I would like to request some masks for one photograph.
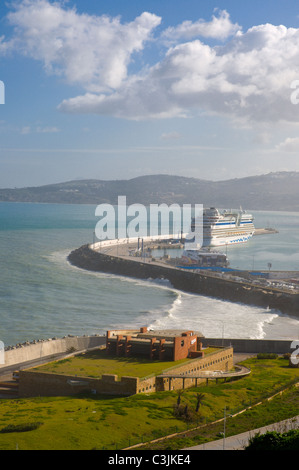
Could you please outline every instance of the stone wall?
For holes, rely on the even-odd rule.
[[[173,367],[164,372],[165,376],[151,377],[139,381],[138,388],[138,393],[149,393],[157,391],[175,390],[183,388],[183,377],[184,379],[184,388],[188,388],[194,386],[198,383],[205,381],[207,379],[196,379],[195,376],[206,370],[213,371],[219,370],[228,371],[233,368],[233,348],[227,348],[218,351],[205,357],[191,360],[181,365]],[[186,378],[186,375],[194,375],[194,378]],[[173,376],[182,375],[178,378],[174,377],[170,378],[173,373]]]
[[[177,389],[193,387],[207,379],[203,378],[196,378],[196,374],[200,376],[201,372],[210,371],[230,371],[233,367],[233,348],[226,348],[202,358],[196,359],[173,369],[168,370],[164,375],[169,375],[173,374],[174,377],[158,377],[156,387],[157,391],[172,390],[177,390]],[[194,375],[194,378],[188,378],[187,375]],[[183,377],[175,377],[180,374]]]
[[[19,397],[49,396],[68,396],[75,395],[82,392],[88,392],[113,395],[132,395],[136,393],[138,385],[138,378],[132,377],[123,377],[118,381],[118,376],[110,374],[103,375],[101,379],[91,378],[87,377],[71,376],[41,372],[29,370],[19,372]]]

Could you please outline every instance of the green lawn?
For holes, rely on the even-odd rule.
[[[289,368],[287,359],[280,358],[268,360],[249,359],[243,364],[252,369],[251,375],[232,382],[204,385],[191,389],[185,390],[181,398],[182,404],[192,410],[194,421],[188,423],[174,416],[173,410],[179,394],[173,391],[137,395],[128,397],[89,396],[16,399],[12,400],[4,399],[0,400],[0,450],[18,449],[23,450],[44,450],[117,449],[174,432],[186,430],[187,425],[191,428],[198,424],[210,423],[223,417],[224,406],[233,414],[270,396],[282,389],[292,385],[299,380],[299,369]],[[230,431],[235,434],[242,431],[260,426],[260,422],[282,419],[299,413],[298,389],[294,388],[291,393],[280,396],[232,419],[234,426]],[[38,428],[30,431],[2,433],[3,428],[13,425],[27,425],[42,422]],[[204,397],[199,413],[195,414],[196,398],[198,392],[203,393]],[[197,442],[214,437],[211,433],[206,435],[203,429],[196,435]],[[174,444],[178,449],[184,446],[182,439]],[[242,419],[242,430],[237,423]],[[275,404],[276,413],[272,412]]]
[[[293,386],[281,395],[277,395],[270,401],[266,400],[242,413],[232,417],[228,414],[231,410],[227,409],[226,426],[226,437],[235,435],[262,427],[270,424],[277,423],[286,419],[292,419],[294,415],[298,415],[299,392],[297,387]],[[213,441],[223,437],[224,425],[222,419],[221,421],[205,425],[200,428],[183,432],[175,437],[167,438],[138,447],[139,450],[174,450],[191,447]],[[286,430],[278,425],[276,430],[279,432]]]
[[[177,361],[166,361],[152,360],[145,358],[123,357],[111,357],[107,355],[105,350],[95,350],[95,351],[82,354],[66,359],[54,362],[35,368],[34,370],[59,374],[83,376],[98,378],[105,374],[113,374],[118,375],[119,379],[123,376],[130,376],[142,378],[152,375],[157,375],[168,369],[190,361],[190,359],[184,359]],[[206,355],[220,350],[213,348],[207,348]]]

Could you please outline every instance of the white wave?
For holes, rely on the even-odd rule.
[[[167,293],[166,297],[161,298],[161,306],[144,311],[140,310],[140,314],[131,319],[128,325],[128,319],[124,317],[123,326],[147,326],[153,330],[162,329],[177,329],[198,331],[207,337],[245,338],[256,339],[270,338],[275,339],[291,337],[295,327],[299,331],[299,321],[283,315],[276,311],[258,307],[246,305],[184,292],[175,289],[167,279],[139,279],[119,275],[83,270],[72,265],[67,260],[68,250],[51,253],[49,259],[62,267],[79,271],[83,275],[91,276],[100,280],[107,280],[111,279],[123,283],[128,283],[133,287],[132,294],[142,306],[138,289],[140,287],[163,290]],[[137,290],[133,291],[135,286]]]
[[[194,330],[200,332],[207,337],[245,338],[256,339],[263,339],[266,335],[264,327],[278,317],[278,314],[258,307],[250,306],[223,301],[205,297],[188,295],[182,293],[173,303],[166,314],[154,319],[148,326],[153,329],[173,329]]]

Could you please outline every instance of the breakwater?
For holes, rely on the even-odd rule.
[[[276,309],[286,314],[299,317],[299,294],[274,288],[254,285],[249,282],[242,282],[234,280],[233,278],[217,277],[210,275],[206,272],[196,272],[182,269],[153,262],[145,261],[134,258],[131,259],[99,252],[94,250],[88,245],[84,245],[70,253],[67,260],[73,265],[86,270],[97,272],[102,272],[119,275],[142,279],[167,279],[175,289],[181,290],[190,293],[198,294],[224,300],[262,307],[272,309]]]

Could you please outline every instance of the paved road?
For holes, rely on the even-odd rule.
[[[282,421],[277,423],[253,430],[240,434],[204,444],[184,449],[185,450],[244,450],[244,448],[249,442],[250,437],[253,437],[257,432],[264,433],[267,431],[273,431],[284,432],[290,429],[299,429],[299,416],[298,416],[291,419]]]

